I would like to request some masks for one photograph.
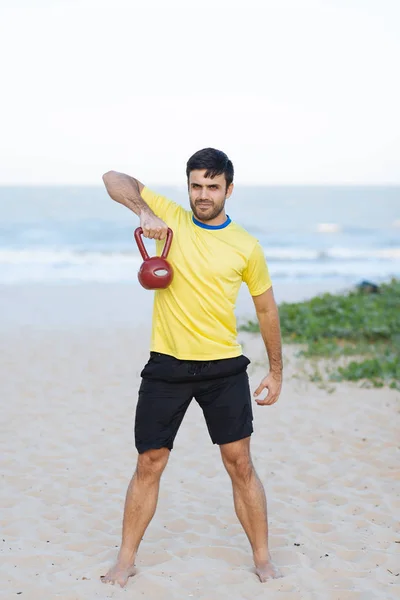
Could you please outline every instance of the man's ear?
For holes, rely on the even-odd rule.
[[[230,197],[232,193],[234,188],[234,184],[232,182],[227,189],[226,196],[226,198],[229,198]]]

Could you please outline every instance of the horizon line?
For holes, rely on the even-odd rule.
[[[290,183],[279,182],[257,183],[242,182],[234,183],[235,187],[400,187],[400,181],[396,182],[386,182],[306,182]],[[46,182],[40,183],[26,182],[20,183],[12,182],[6,183],[0,182],[0,188],[13,187],[99,187],[103,188],[104,184],[100,183],[78,182]],[[167,187],[186,188],[186,183],[152,182],[144,185],[151,187]]]

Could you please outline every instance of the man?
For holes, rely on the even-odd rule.
[[[223,152],[208,147],[197,152],[189,159],[186,170],[191,211],[153,192],[137,180],[127,175],[111,171],[102,176],[110,197],[139,215],[144,236],[157,240],[157,249],[160,253],[169,227],[173,230],[174,236],[168,259],[174,270],[174,278],[169,288],[155,291],[150,358],[143,370],[135,421],[135,443],[139,454],[136,469],[127,491],[123,522],[122,543],[115,566],[102,578],[102,582],[119,583],[122,588],[135,572],[134,562],[141,539],[155,512],[161,475],[167,463],[174,439],[193,396],[202,408],[212,442],[219,445],[223,463],[231,477],[236,514],[246,533],[252,548],[256,572],[262,582],[279,575],[271,560],[268,545],[268,527],[265,492],[252,464],[250,449],[253,416],[251,397],[246,369],[250,361],[243,355],[237,336],[234,308],[237,295],[242,282],[246,283],[253,298],[261,332],[269,359],[269,372],[253,394],[257,398],[264,389],[268,395],[255,401],[262,406],[275,404],[280,393],[282,381],[281,339],[278,313],[263,250],[257,240],[227,216],[224,205],[233,192],[233,164]]]

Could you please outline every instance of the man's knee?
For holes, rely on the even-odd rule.
[[[250,480],[254,473],[254,469],[248,447],[244,445],[239,445],[236,447],[232,445],[226,446],[225,448],[221,447],[221,453],[225,467],[231,478],[237,481],[246,483]]]
[[[139,479],[156,479],[160,477],[167,464],[170,452],[168,448],[161,448],[159,449],[151,449],[140,454],[137,463],[136,474]]]
[[[228,461],[225,465],[229,474],[234,481],[246,483],[249,482],[252,477],[254,473],[254,469],[251,461],[249,457],[238,457],[232,461]]]

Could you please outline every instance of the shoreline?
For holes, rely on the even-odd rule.
[[[0,330],[23,327],[67,329],[72,327],[87,326],[98,328],[106,325],[125,326],[149,325],[152,314],[153,294],[135,282],[130,283],[27,284],[0,284]],[[302,301],[320,293],[329,292],[334,293],[349,289],[349,285],[342,282],[318,282],[300,285],[288,283],[274,286],[274,292],[277,303]],[[241,286],[235,311],[238,324],[243,320],[256,317],[253,302],[245,285]]]

